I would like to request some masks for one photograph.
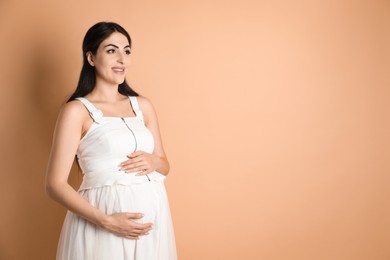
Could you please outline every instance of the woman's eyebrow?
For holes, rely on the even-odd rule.
[[[105,48],[111,46],[118,49],[120,48],[116,45],[112,44],[108,44],[103,47]],[[127,45],[123,48],[125,49],[126,48],[130,48],[130,45]]]

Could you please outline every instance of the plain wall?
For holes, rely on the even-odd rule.
[[[390,122],[390,2],[386,0],[272,1],[257,0],[223,1],[192,0],[142,1],[55,1],[43,0],[31,1],[1,0],[0,5],[0,87],[1,142],[0,221],[0,259],[9,260],[29,259],[44,260],[54,259],[59,233],[66,210],[48,198],[44,191],[44,177],[56,116],[61,106],[75,88],[81,66],[81,41],[87,29],[99,20],[117,21],[129,31],[134,41],[132,66],[127,78],[135,89],[152,100],[158,112],[164,145],[172,167],[166,183],[175,227],[178,253],[181,260],[258,260],[390,260]],[[82,177],[75,167],[69,180],[76,188]]]

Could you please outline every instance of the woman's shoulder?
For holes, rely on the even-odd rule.
[[[81,120],[85,119],[88,115],[88,112],[84,105],[80,101],[76,100],[72,100],[64,104],[61,109],[60,114],[61,117],[71,118],[74,120]]]
[[[86,109],[83,103],[78,100],[73,100],[68,102],[63,105],[62,110],[66,111],[71,113],[80,112]]]
[[[154,108],[152,102],[147,97],[143,96],[138,96],[136,97],[138,102],[138,103],[141,110],[143,111],[147,110],[146,111],[154,110]]]
[[[153,105],[151,101],[147,98],[143,96],[137,96],[137,99],[139,107],[143,114],[145,125],[148,125],[151,119],[152,120],[156,121],[156,113]]]

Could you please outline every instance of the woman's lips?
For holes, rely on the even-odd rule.
[[[112,70],[117,73],[124,73],[125,72],[125,68],[123,67],[113,67]]]

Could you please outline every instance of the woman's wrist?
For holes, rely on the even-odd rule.
[[[97,216],[96,215],[96,220],[95,224],[99,226],[104,228],[107,227],[110,221],[110,216],[106,214],[102,213]]]
[[[156,171],[165,175],[167,175],[169,171],[169,165],[168,160],[164,157],[158,157],[158,159]]]

